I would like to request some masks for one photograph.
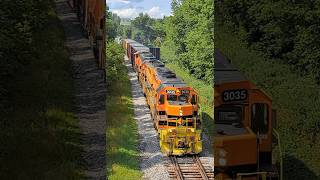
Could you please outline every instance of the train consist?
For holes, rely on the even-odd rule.
[[[95,58],[97,62],[100,69],[105,70],[105,62],[106,50],[105,52],[106,47],[105,43],[106,39],[106,28],[105,24],[106,12],[106,0],[68,0],[71,7],[75,9],[78,15],[79,19],[84,31],[88,38],[93,50]]]
[[[159,59],[159,54],[157,50],[149,48],[131,39],[125,39],[123,42],[123,46],[126,51],[126,54],[131,62],[133,68],[137,73],[138,78],[141,85],[149,107],[154,124],[155,129],[158,131],[160,139],[160,147],[162,152],[167,155],[177,155],[198,154],[202,151],[201,128],[201,124],[199,98],[197,93],[193,88],[188,86],[163,64]]]
[[[214,105],[215,131],[214,138],[215,178],[218,179],[282,179],[282,161],[279,135],[275,129],[275,110],[272,109],[272,101],[270,97],[248,80],[238,71],[231,66],[229,59],[218,50],[215,50],[215,73],[214,96]],[[275,159],[278,160],[276,164]]]

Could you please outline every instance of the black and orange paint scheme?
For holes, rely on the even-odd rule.
[[[272,109],[272,99],[263,91],[257,87],[236,69],[232,67],[229,59],[220,51],[216,48],[215,53],[215,66],[214,89],[214,112],[215,128],[214,141],[215,177],[217,180],[222,179],[252,179],[256,180],[261,179],[282,179],[282,161],[279,135],[275,129],[275,110]],[[279,163],[275,164],[275,155],[278,156]]]
[[[138,78],[141,85],[148,104],[155,127],[159,134],[160,140],[160,147],[162,152],[167,155],[175,155],[198,154],[202,151],[201,126],[201,109],[199,103],[199,98],[197,93],[193,88],[188,86],[170,70],[157,58],[150,52],[149,48],[131,39],[125,39],[123,42],[123,46],[126,50],[126,54],[131,62],[134,69],[137,73]]]

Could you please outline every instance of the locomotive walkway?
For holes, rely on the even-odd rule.
[[[72,65],[73,76],[75,83],[75,100],[76,106],[75,113],[78,119],[81,132],[81,145],[83,146],[82,159],[81,163],[84,168],[86,179],[106,179],[106,173],[105,166],[106,168],[105,146],[106,142],[105,133],[106,124],[105,103],[106,95],[103,71],[98,69],[93,53],[88,40],[84,36],[82,29],[75,12],[71,9],[66,0],[56,0],[56,9],[58,16],[61,21],[65,31],[66,39],[66,45],[69,50],[70,58]]]
[[[166,162],[164,155],[160,151],[160,149],[157,131],[154,128],[149,109],[146,103],[146,100],[143,94],[142,90],[138,81],[136,73],[134,72],[130,62],[126,56],[125,60],[125,64],[128,70],[128,73],[131,84],[132,94],[134,106],[135,119],[137,124],[138,124],[139,138],[140,162],[140,168],[143,173],[143,179],[154,180],[169,180],[169,175],[165,166]]]

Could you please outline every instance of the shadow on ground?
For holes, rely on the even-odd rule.
[[[284,165],[284,179],[297,180],[319,180],[320,178],[319,176],[318,176],[311,170],[301,161],[293,156],[289,155],[285,155],[284,158],[283,167]]]

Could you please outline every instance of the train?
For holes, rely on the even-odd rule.
[[[151,113],[154,126],[158,133],[161,152],[168,156],[196,155],[202,152],[201,123],[201,110],[198,93],[179,78],[160,61],[159,53],[159,49],[151,48],[147,47],[142,44],[131,39],[123,39],[123,47],[129,60],[134,70],[137,74],[138,79],[141,86]]]
[[[83,29],[84,33],[88,39],[94,53],[94,56],[99,68],[105,71],[106,49],[106,14],[107,6],[105,0],[68,0],[69,5],[75,10],[77,14]]]
[[[276,130],[276,110],[273,109],[272,100],[267,94],[256,86],[241,73],[231,65],[231,60],[218,49],[215,49],[215,56],[214,99],[214,119],[215,123],[214,140],[213,144],[215,164],[214,165],[216,179],[242,179],[246,180],[271,179],[282,179],[282,154],[279,134]]]

